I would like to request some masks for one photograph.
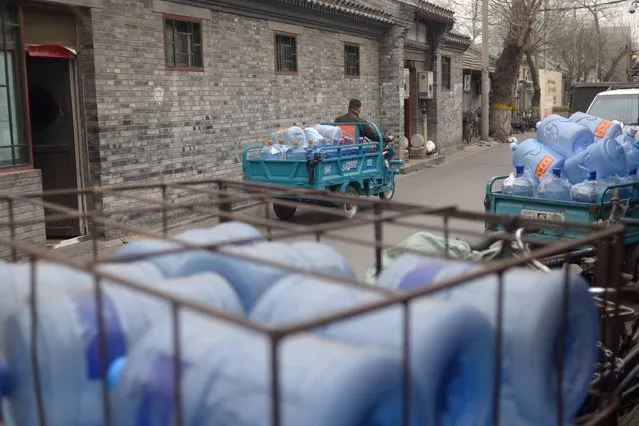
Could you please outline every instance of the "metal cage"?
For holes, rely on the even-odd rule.
[[[99,188],[94,187],[78,191],[53,191],[38,194],[0,195],[7,210],[7,220],[0,223],[0,246],[9,247],[13,261],[28,262],[32,265],[31,293],[27,304],[31,312],[32,363],[40,425],[46,425],[38,367],[37,329],[38,325],[36,263],[42,261],[56,262],[91,273],[95,278],[96,319],[99,330],[104,425],[112,425],[110,394],[106,380],[107,367],[105,328],[102,303],[104,280],[165,300],[172,307],[174,354],[174,424],[182,426],[184,409],[181,393],[181,358],[180,311],[191,310],[264,334],[270,340],[271,426],[282,425],[279,344],[288,336],[328,324],[367,314],[394,305],[402,305],[404,312],[403,351],[403,379],[404,395],[408,394],[411,384],[409,312],[411,301],[492,274],[498,277],[494,366],[498,367],[502,364],[503,274],[510,269],[547,261],[556,265],[580,263],[585,252],[592,268],[592,285],[600,289],[598,296],[602,304],[602,343],[611,359],[616,359],[621,342],[623,310],[620,301],[622,284],[621,269],[625,227],[620,224],[578,224],[499,216],[460,210],[453,206],[435,208],[416,204],[354,197],[343,194],[242,183],[226,179]],[[444,258],[452,258],[448,243],[454,237],[483,238],[484,223],[500,225],[506,230],[492,235],[492,241],[503,241],[500,255],[480,269],[407,293],[393,293],[379,289],[386,298],[332,314],[281,327],[266,326],[190,301],[184,300],[139,282],[124,279],[96,269],[100,263],[117,261],[102,254],[99,235],[135,235],[180,243],[181,250],[200,249],[219,250],[224,244],[205,246],[185,243],[172,237],[173,225],[180,220],[221,222],[236,220],[252,225],[263,231],[269,241],[284,241],[292,239],[312,239],[316,241],[336,241],[371,253],[377,274],[381,272],[383,250],[395,247],[388,229],[400,229],[404,232],[427,231],[440,234],[445,240]],[[62,250],[50,250],[19,241],[19,227],[38,225],[38,220],[23,220],[19,214],[24,204],[58,211],[58,216],[47,216],[44,220],[53,221],[81,217],[88,222],[91,234],[87,256],[71,257]],[[601,424],[616,416],[620,401],[615,392],[617,377],[609,372],[610,362],[602,359],[603,368],[592,409],[576,422],[580,424]],[[52,196],[72,193],[90,197],[88,205],[99,207],[107,196],[111,205],[123,206],[110,212],[102,208],[81,213],[43,200]],[[521,236],[521,230],[532,232],[540,227],[574,228],[581,236],[572,240],[549,242],[539,241]],[[264,261],[267,266],[332,281],[347,286],[363,286],[362,280],[350,280]],[[271,211],[273,203],[307,211],[301,220],[287,222],[273,219]],[[500,368],[495,368],[494,425],[499,424]],[[512,256],[512,245],[518,238],[539,248]],[[360,208],[358,215],[349,221],[345,212],[335,206],[355,202]],[[557,383],[562,383],[562,370],[565,348],[559,344],[555,375]],[[402,424],[409,425],[410,398],[404,398]],[[562,416],[562,391],[557,397],[558,421]],[[155,221],[159,226],[146,228],[139,225],[140,221],[147,223]],[[567,313],[568,296],[565,290],[564,307]],[[357,237],[347,234],[358,228]],[[568,272],[564,281],[567,290]]]

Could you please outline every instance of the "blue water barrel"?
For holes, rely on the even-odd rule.
[[[576,123],[583,125],[589,129],[593,134],[595,142],[600,142],[608,139],[615,138],[622,134],[622,129],[620,125],[611,121],[597,117],[581,112],[576,112],[570,116],[569,120]]]
[[[44,409],[48,426],[98,426],[103,424],[103,409],[101,389],[102,372],[95,297],[92,288],[64,293],[52,298],[40,298],[38,309],[38,342],[39,364]],[[125,355],[149,329],[172,313],[171,306],[168,302],[149,295],[114,285],[104,287],[103,309],[106,340],[106,356],[109,363]],[[9,317],[5,325],[7,348],[5,369],[0,372],[0,387],[16,426],[38,426],[31,360],[31,314],[29,309],[22,309]],[[181,279],[170,280],[153,283],[152,287],[228,312],[241,315],[242,309],[236,294],[224,279],[217,274],[208,273]]]
[[[493,371],[494,337],[489,323],[475,308],[451,303],[444,303],[431,299],[422,299],[411,304],[411,353],[410,364],[414,379],[414,387],[420,389],[423,399],[417,402],[423,409],[427,425],[489,425],[491,418],[490,414],[493,383]],[[296,275],[291,275],[279,281],[263,295],[251,313],[251,319],[264,323],[280,325],[332,313],[383,298],[381,294],[365,287],[356,288]],[[371,345],[388,348],[400,356],[403,342],[403,313],[401,307],[395,306],[386,309],[313,329],[325,337],[355,344]]]
[[[519,415],[532,424],[555,424],[557,416],[556,363],[557,337],[560,333],[563,311],[562,307],[564,272],[560,271],[545,273],[519,267],[504,273],[503,336],[502,405],[511,398],[516,404]],[[588,289],[588,285],[580,276],[571,274],[569,279],[567,327],[567,333],[564,341],[566,350],[563,368],[563,411],[566,421],[572,418],[581,407],[587,394],[597,358],[596,346],[599,335],[598,311]],[[403,265],[391,266],[379,276],[379,285],[391,289],[407,291],[466,273],[481,266],[466,262],[422,257],[422,264],[411,269],[404,268],[403,274],[398,273]],[[437,292],[433,296],[442,300],[470,304],[478,308],[496,328],[496,308],[498,281],[495,274],[452,289]],[[406,264],[415,262],[414,255],[408,254],[409,259],[397,261]]]
[[[312,269],[315,271],[350,279],[355,279],[355,274],[347,260],[339,252],[329,245],[321,243],[309,241],[301,241],[291,244],[294,248],[310,259]]]
[[[0,299],[0,327],[9,315],[29,301],[31,293],[32,269],[31,264],[16,264],[1,262],[0,267],[0,291],[2,295]],[[35,269],[36,293],[38,297],[42,297],[74,289],[84,288],[95,285],[95,277],[91,273],[75,268],[56,263],[38,262]],[[125,278],[144,280],[158,280],[164,277],[156,267],[146,262],[135,262],[130,264],[102,264],[97,268],[105,272],[110,272]],[[4,341],[4,334],[0,332],[0,353],[5,346]]]
[[[551,114],[537,124],[537,141],[552,149],[566,158],[572,155],[582,151],[595,142],[593,132],[587,127],[572,121],[556,114]]]
[[[347,343],[325,340],[306,333],[284,338],[279,349],[282,426],[397,426],[401,424],[402,379],[400,358],[396,354],[373,347],[351,345]],[[258,334],[185,312],[181,321],[182,357],[179,361],[182,377],[183,424],[191,426],[229,425],[236,426],[271,426],[271,386],[269,340]],[[149,332],[130,353],[123,365],[119,362],[113,391],[114,423],[119,426],[168,426],[174,414],[174,360],[171,326],[166,322]],[[421,407],[414,404],[410,426],[426,425],[420,414]]]
[[[263,238],[262,234],[252,226],[241,222],[233,221],[223,223],[211,228],[192,229],[173,236],[174,239],[193,244],[212,244],[228,243],[245,239],[259,239]],[[116,253],[115,258],[125,260],[137,256],[158,253],[165,251],[178,249],[182,247],[179,243],[163,240],[145,239],[123,245]],[[186,255],[193,251],[182,251],[184,252],[149,257],[148,260],[156,264],[167,277],[178,277],[177,270]],[[250,245],[253,243],[245,243],[239,245]]]
[[[267,288],[282,277],[290,273],[290,267],[313,271],[313,261],[306,256],[299,250],[289,244],[273,242],[265,242],[249,246],[231,246],[222,248],[219,252],[204,251],[189,253],[184,259],[176,273],[179,276],[186,276],[200,272],[213,271],[218,273],[227,279],[237,292],[247,313],[251,310],[255,302]],[[275,266],[267,266],[264,262],[272,262]],[[231,257],[234,255],[243,257]]]

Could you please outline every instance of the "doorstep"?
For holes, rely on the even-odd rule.
[[[443,154],[435,153],[423,159],[412,159],[410,160],[400,167],[401,174],[408,174],[417,172],[427,168],[433,168],[445,161],[447,155]]]

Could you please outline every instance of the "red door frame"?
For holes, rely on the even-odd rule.
[[[413,87],[412,81],[413,79],[414,69],[410,66],[410,62],[406,60],[405,67],[409,69],[408,98],[404,98],[404,136],[410,141],[412,130],[412,109],[413,95],[412,97]]]

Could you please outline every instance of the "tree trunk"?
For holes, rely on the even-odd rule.
[[[514,103],[514,95],[519,73],[520,64],[523,58],[524,48],[528,43],[536,15],[541,5],[541,1],[533,1],[527,7],[526,0],[513,0],[511,8],[511,20],[509,30],[505,38],[503,51],[497,61],[491,96],[490,123],[491,136],[500,141],[506,142],[511,133],[512,107]]]
[[[490,132],[492,137],[502,142],[506,142],[511,133],[511,126],[513,95],[518,78],[520,65],[523,55],[523,48],[519,41],[518,26],[512,26],[504,42],[504,48],[496,63],[496,68],[493,80],[491,101],[490,118]]]
[[[530,70],[530,74],[532,79],[534,92],[533,94],[532,103],[531,107],[534,113],[540,114],[540,110],[541,90],[539,78],[539,72],[536,65],[533,54],[530,52],[526,52],[526,56],[528,65]]]

